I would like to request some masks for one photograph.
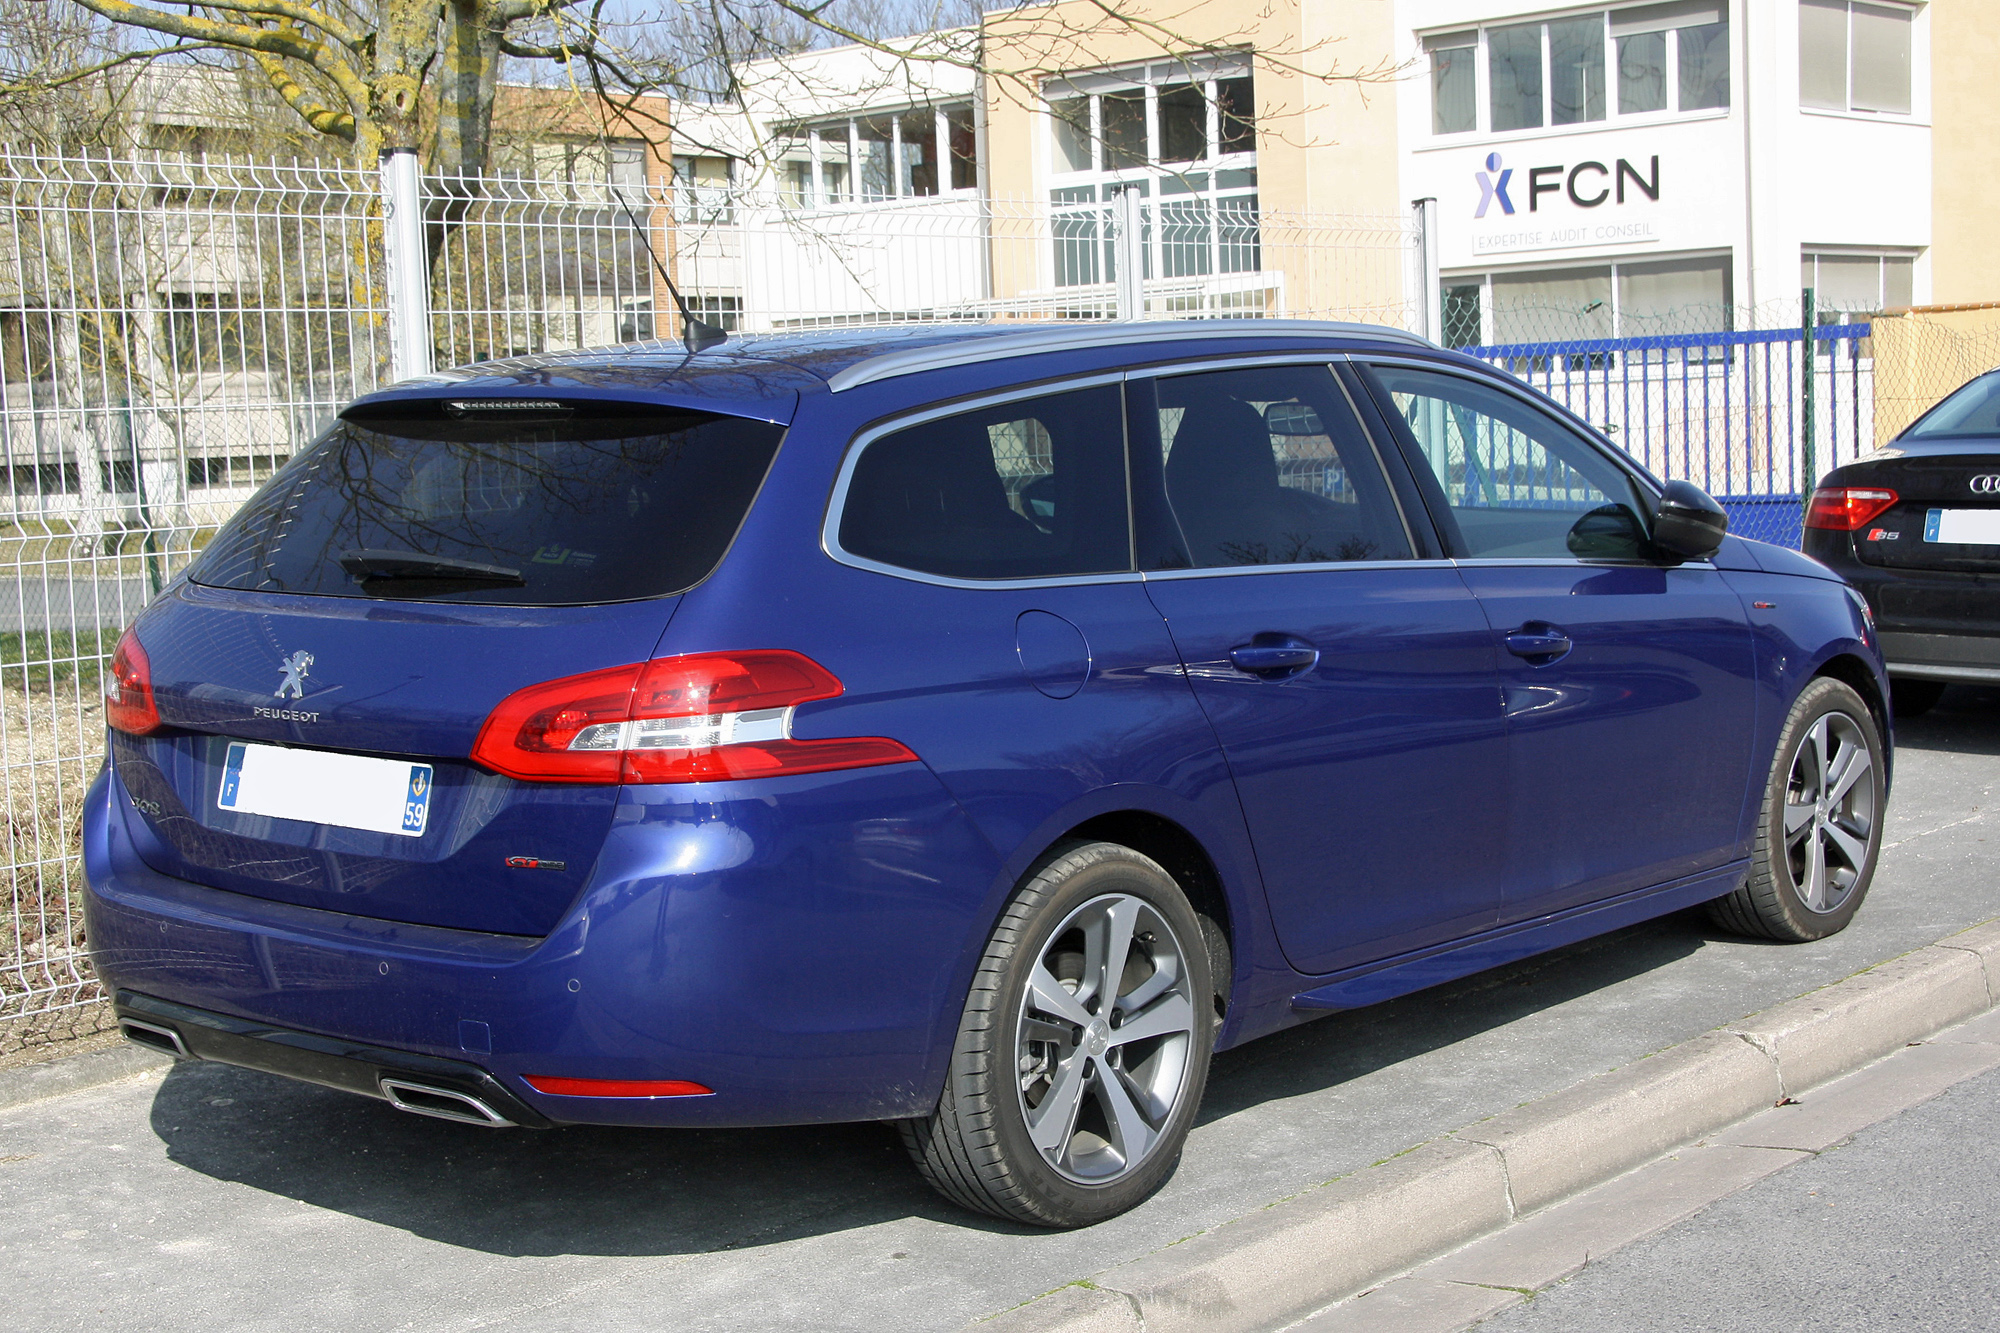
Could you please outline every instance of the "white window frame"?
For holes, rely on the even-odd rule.
[[[1577,259],[1560,263],[1484,270],[1475,273],[1441,274],[1439,280],[1440,301],[1446,288],[1476,286],[1480,289],[1480,346],[1495,346],[1494,309],[1492,296],[1493,278],[1519,273],[1559,273],[1571,270],[1610,270],[1610,293],[1611,329],[1606,338],[1644,337],[1648,334],[1622,332],[1623,314],[1618,270],[1622,264],[1649,265],[1685,260],[1689,262],[1720,259],[1733,266],[1733,251],[1710,249],[1663,255],[1624,255]]]
[[[1928,33],[1921,30],[1926,6],[1891,0],[1862,0],[1863,4],[1876,9],[1895,10],[1907,13],[1911,28],[1911,44],[1908,74],[1910,107],[1907,111],[1886,111],[1854,107],[1854,0],[1841,0],[1847,20],[1843,75],[1845,88],[1844,105],[1840,107],[1808,106],[1803,99],[1803,6],[1794,0],[1792,37],[1799,56],[1795,70],[1801,77],[1801,86],[1797,91],[1799,111],[1809,115],[1845,117],[1894,123],[1928,123],[1927,69]]]
[[[950,116],[954,110],[975,111],[970,101],[954,100],[945,102],[906,105],[898,108],[874,108],[831,119],[800,123],[787,128],[782,137],[805,142],[810,163],[809,188],[788,206],[815,211],[905,203],[910,200],[974,196],[978,191],[976,169],[973,185],[952,187]],[[904,119],[928,108],[932,113],[933,148],[938,174],[938,187],[935,195],[904,194]],[[863,121],[885,118],[890,121],[890,194],[874,198],[863,197],[861,190],[859,125]],[[845,193],[836,196],[827,186],[822,145],[829,137],[837,141],[844,136],[848,176]],[[975,116],[975,157],[977,153],[977,121]],[[782,180],[781,191],[789,188]]]
[[[1662,110],[1624,113],[1618,110],[1617,40],[1610,29],[1619,14],[1652,7],[1658,0],[1636,5],[1607,6],[1478,24],[1474,62],[1475,125],[1472,129],[1446,132],[1428,130],[1425,137],[1434,142],[1461,142],[1476,137],[1509,140],[1624,126],[1727,117],[1738,103],[1742,75],[1732,54],[1728,105],[1684,110],[1679,107],[1679,28],[1664,28],[1667,38],[1664,58],[1667,104]],[[1602,119],[1554,125],[1550,24],[1594,16],[1604,18],[1605,115]],[[1492,125],[1489,33],[1494,29],[1532,25],[1539,25],[1541,73],[1541,125],[1497,132]],[[1426,125],[1435,125],[1434,89],[1430,73],[1430,52],[1421,45],[1426,38],[1460,35],[1469,28],[1462,22],[1417,34],[1424,73]],[[1735,27],[1730,0],[1716,0],[1723,22]]]

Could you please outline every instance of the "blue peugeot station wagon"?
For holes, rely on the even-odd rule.
[[[1866,894],[1880,842],[1890,763],[1886,675],[1864,603],[1814,560],[1727,535],[1724,511],[1692,485],[1658,482],[1578,420],[1491,368],[1392,329],[1226,320],[1186,324],[950,327],[740,338],[694,353],[659,344],[500,361],[363,397],[261,489],[121,639],[108,683],[109,757],[84,819],[89,947],[129,1037],[176,1053],[289,1075],[477,1126],[732,1126],[892,1120],[927,1179],[958,1204],[1032,1224],[1086,1225],[1144,1200],[1173,1170],[1216,1050],[1698,903],[1730,930],[1805,941],[1843,928]]]

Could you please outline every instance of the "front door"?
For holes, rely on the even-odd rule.
[[[1145,579],[1234,774],[1278,933],[1290,962],[1303,973],[1324,974],[1477,932],[1497,918],[1504,868],[1506,744],[1490,633],[1474,598],[1433,541],[1405,472],[1398,488],[1327,365],[1257,367],[1132,381],[1128,395]]]
[[[1710,870],[1741,854],[1755,704],[1754,649],[1741,600],[1706,561],[1667,566],[1647,557],[1644,493],[1618,461],[1524,397],[1470,376],[1385,363],[1370,370],[1378,405],[1386,410],[1493,632],[1510,733],[1511,857],[1503,922],[1530,919]]]

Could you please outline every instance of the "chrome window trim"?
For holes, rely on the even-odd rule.
[[[840,543],[838,534],[854,471],[866,450],[882,437],[932,421],[1008,403],[1108,385],[1122,386],[1127,377],[1124,371],[1101,372],[1072,379],[1047,381],[919,408],[859,431],[847,447],[822,522],[820,548],[835,562],[857,569],[941,587],[980,590],[1009,590],[1140,582],[1143,575],[1132,569],[1102,573],[1015,579],[974,580],[941,575],[890,564],[850,553]],[[1127,479],[1128,559],[1131,548],[1130,483]]]
[[[1633,568],[1666,570],[1691,567],[1714,569],[1713,559],[1685,560],[1671,566],[1641,559],[1621,559],[1611,558],[1591,559],[1572,557],[1477,557],[1455,558],[1450,563],[1465,568],[1581,567],[1600,568]]]
[[[892,378],[987,361],[1056,352],[1242,337],[1282,339],[1361,340],[1430,348],[1438,346],[1418,335],[1379,325],[1325,321],[1241,319],[1232,320],[1149,321],[1051,327],[1018,334],[963,339],[944,344],[889,352],[848,365],[827,379],[829,391],[835,393]]]
[[[1123,372],[1127,380],[1170,378],[1238,369],[1282,365],[1320,365],[1329,367],[1350,358],[1351,352],[1292,350],[1227,356],[1210,359],[1189,360],[1135,368]]]
[[[1207,567],[1186,569],[1145,571],[1139,576],[1148,582],[1198,578],[1249,576],[1304,572],[1400,570],[1427,568],[1450,568],[1455,563],[1445,557],[1400,560],[1341,561]]]

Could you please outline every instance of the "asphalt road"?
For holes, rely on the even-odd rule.
[[[1957,690],[1936,714],[1905,726],[1885,851],[1871,899],[1848,932],[1808,946],[1782,946],[1722,936],[1691,912],[1369,1010],[1333,1016],[1220,1057],[1185,1162],[1165,1191],[1135,1213],[1082,1233],[1035,1233],[956,1212],[921,1186],[888,1129],[872,1125],[732,1132],[569,1130],[546,1134],[482,1131],[404,1115],[375,1102],[219,1066],[189,1066],[0,1113],[0,1282],[14,1326],[54,1329],[600,1329],[946,1331],[1340,1174],[2000,914],[1991,810],[2000,789],[2000,692]]]
[[[1479,1325],[1480,1333],[1767,1333],[1775,1330],[1870,1333],[1904,1329],[1936,1333],[1988,1333],[2000,1325],[2000,1071],[1967,1080],[1935,1099],[1861,1132],[1853,1140],[1751,1186],[1669,1230],[1595,1262],[1580,1274]]]

